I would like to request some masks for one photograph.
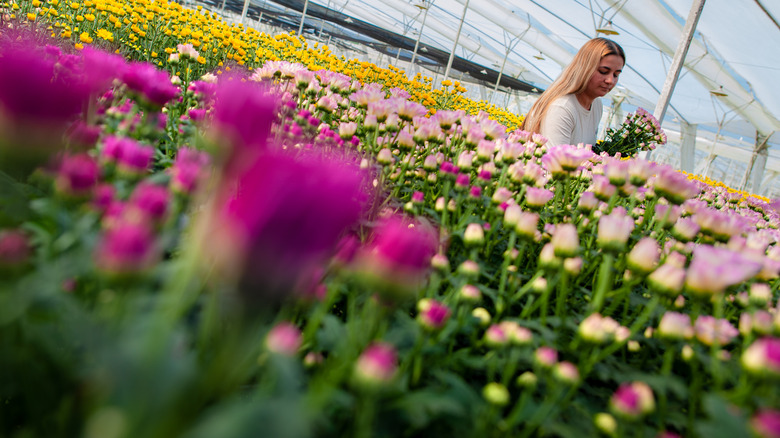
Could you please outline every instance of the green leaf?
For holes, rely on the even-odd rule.
[[[749,436],[746,418],[737,406],[728,404],[724,398],[714,394],[708,394],[704,396],[702,404],[704,411],[707,415],[709,419],[696,422],[695,429],[698,436],[710,438],[728,438]]]

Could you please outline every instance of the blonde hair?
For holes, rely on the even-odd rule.
[[[601,60],[605,57],[611,55],[621,56],[625,65],[625,54],[621,46],[611,40],[604,38],[594,38],[584,44],[561,74],[540,97],[531,108],[526,116],[521,129],[532,132],[539,133],[541,128],[541,124],[550,106],[557,98],[569,94],[578,94],[584,92],[591,77],[598,67]]]

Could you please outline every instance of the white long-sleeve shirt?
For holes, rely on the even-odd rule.
[[[567,94],[556,99],[550,106],[545,117],[542,121],[540,133],[548,139],[550,145],[586,143],[592,145],[596,143],[598,126],[601,119],[603,109],[601,99],[594,99],[590,111],[582,107],[574,94]]]

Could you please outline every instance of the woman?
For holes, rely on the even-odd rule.
[[[607,94],[616,85],[625,63],[625,55],[623,49],[614,41],[603,38],[596,38],[585,43],[562,73],[534,104],[525,119],[522,128],[527,131],[539,133],[548,139],[550,145],[583,143],[595,145],[598,126],[602,113],[602,104],[599,98]]]

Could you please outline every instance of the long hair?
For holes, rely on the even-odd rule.
[[[625,64],[625,54],[621,46],[609,39],[603,38],[594,38],[584,44],[561,74],[540,97],[531,108],[520,128],[527,131],[539,133],[541,128],[541,124],[551,104],[559,97],[569,94],[578,94],[584,92],[591,77],[596,70],[602,58],[609,55],[619,55]]]

